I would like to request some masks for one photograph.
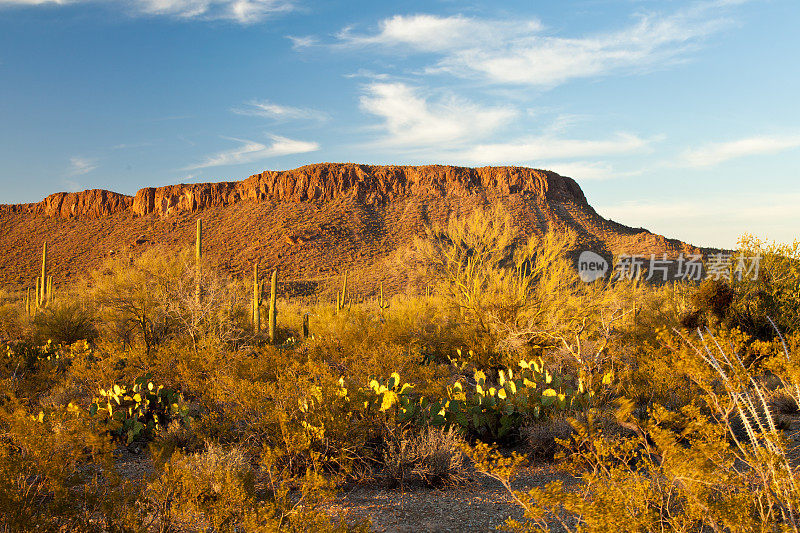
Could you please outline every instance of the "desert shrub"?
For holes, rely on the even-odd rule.
[[[170,287],[180,275],[184,261],[173,253],[167,253],[156,248],[152,248],[139,256],[131,259],[120,257],[110,258],[97,270],[92,273],[89,294],[98,307],[105,333],[125,346],[131,346],[139,339],[147,355],[156,346],[168,337],[175,326],[167,310],[167,295],[170,291]]]
[[[791,334],[800,329],[800,241],[796,241],[791,244],[770,244],[749,235],[744,235],[739,242],[739,249],[733,258],[734,266],[738,265],[738,258],[761,257],[756,279],[752,279],[752,275],[738,275],[734,271],[731,282],[735,295],[731,306],[730,321],[733,326],[737,326],[752,336],[765,341],[775,335],[769,319],[773,320],[783,334]]]
[[[555,521],[568,531],[606,531],[623,523],[629,531],[695,531],[714,530],[733,531],[796,530],[800,495],[795,480],[793,455],[778,427],[780,419],[770,404],[768,391],[735,352],[724,349],[725,344],[712,337],[701,337],[699,342],[685,339],[687,349],[682,355],[694,369],[692,376],[704,394],[676,411],[653,405],[646,417],[634,416],[634,402],[621,399],[616,415],[619,424],[628,430],[628,434],[606,433],[591,410],[583,421],[573,420],[575,431],[564,454],[568,470],[582,477],[581,491],[570,490],[558,481],[514,496],[525,510],[525,521],[508,521],[511,529],[525,531],[544,529]],[[498,478],[507,486],[522,460],[505,458],[482,445],[471,452],[479,468]],[[775,365],[773,377],[785,392],[797,406],[797,362],[786,346],[782,346],[783,365]],[[734,412],[743,430],[736,430]]]
[[[188,339],[196,351],[204,344],[215,348],[227,346],[235,347],[252,336],[248,307],[248,290],[240,283],[223,276],[207,268],[201,271],[201,299],[195,299],[196,270],[187,250],[177,253],[154,248],[133,259],[111,258],[102,267],[93,273],[88,292],[93,300],[97,303],[106,335],[127,347],[141,341],[147,356],[156,347],[172,339]]]
[[[110,442],[97,431],[94,422],[85,411],[71,404],[67,407],[32,413],[12,401],[4,404],[0,411],[0,466],[4,474],[0,478],[0,528],[5,531],[61,530],[82,531],[103,531],[105,525],[116,524],[115,514],[127,501],[113,469]]]
[[[72,350],[49,342],[43,345],[39,346],[24,342],[0,343],[0,392],[0,405],[2,405],[6,395],[26,400],[29,406],[35,406],[38,398],[46,394],[62,380]]]
[[[201,450],[203,445],[192,423],[186,423],[178,418],[168,423],[166,427],[156,436],[156,446],[170,454],[175,451],[192,453]]]
[[[0,305],[0,339],[14,340],[18,340],[23,338],[29,319],[25,312],[24,305],[11,301],[3,301]]]
[[[453,339],[452,333],[444,322],[438,322],[433,304],[417,299],[397,298],[393,306],[381,316],[377,309],[367,304],[356,306],[344,313],[334,314],[331,306],[319,306],[314,309],[311,324],[314,335],[300,350],[303,358],[326,364],[337,377],[344,376],[356,383],[364,384],[373,376],[387,376],[394,372],[398,372],[430,394],[443,394],[447,383],[451,381],[454,370],[447,364],[428,358],[432,344],[429,340],[436,337],[436,331],[441,332],[443,337]],[[451,345],[442,349],[455,354],[455,349]]]
[[[247,457],[239,448],[227,449],[208,443],[206,451],[185,456],[176,452],[164,466],[163,473],[148,485],[143,495],[146,505],[161,520],[161,530],[168,530],[173,523],[197,529],[212,528],[216,531],[234,531],[240,526],[248,511],[252,512],[255,502],[254,472]]]
[[[529,456],[535,460],[552,460],[555,456],[562,448],[559,442],[569,440],[574,430],[567,417],[563,416],[556,416],[549,419],[537,420],[529,423],[522,428],[522,436],[530,451]]]
[[[622,396],[635,400],[638,405],[649,406],[657,404],[677,409],[698,396],[699,391],[689,375],[684,363],[678,356],[674,347],[680,344],[674,330],[683,328],[682,321],[693,308],[695,288],[682,283],[657,286],[640,285],[632,288],[633,298],[632,302],[636,307],[635,316],[630,320],[617,325],[617,332],[610,340],[607,350],[615,372],[615,395],[608,396],[607,400]]]
[[[163,300],[164,310],[172,320],[178,334],[189,338],[195,351],[201,343],[213,346],[228,346],[235,348],[252,335],[250,320],[250,301],[252,290],[247,288],[244,284],[233,280],[207,268],[201,270],[201,299],[194,297],[197,278],[194,262],[188,262],[184,253],[180,258],[182,262],[176,272],[175,279],[164,287]]]
[[[146,487],[141,497],[144,506],[159,524],[162,531],[189,528],[203,530],[207,528],[222,532],[247,531],[259,532],[278,531],[366,531],[366,523],[350,527],[341,519],[336,523],[318,507],[332,496],[330,484],[311,470],[301,477],[288,476],[281,466],[281,454],[265,448],[260,458],[248,456],[240,447],[227,448],[208,442],[205,452],[188,455],[176,453],[165,463],[162,473]],[[300,491],[293,492],[290,487],[299,485]]]
[[[446,227],[429,227],[426,238],[415,241],[414,252],[421,272],[436,283],[436,291],[453,314],[454,320],[471,328],[472,336],[468,344],[471,363],[480,368],[497,368],[512,364],[520,358],[545,357],[552,363],[579,372],[586,383],[610,369],[611,359],[607,348],[622,323],[633,318],[635,306],[630,303],[632,283],[618,282],[612,285],[605,279],[590,283],[581,283],[570,257],[580,244],[577,235],[568,229],[548,232],[542,235],[522,236],[513,228],[510,215],[497,205],[490,210],[477,210],[467,217],[450,219]]]
[[[287,467],[297,475],[313,464],[321,465],[333,473],[347,475],[349,471],[363,467],[373,453],[364,445],[379,432],[371,418],[359,415],[364,408],[363,404],[350,407],[350,403],[342,394],[341,375],[333,373],[327,365],[313,361],[300,361],[295,351],[269,347],[263,347],[259,358],[242,357],[229,361],[226,366],[216,369],[213,379],[207,382],[207,390],[201,399],[204,413],[197,425],[199,434],[229,442],[251,442],[260,447],[269,447],[281,452]]]
[[[52,343],[69,345],[81,340],[93,341],[97,335],[92,311],[83,303],[62,298],[52,302],[35,316],[33,320],[34,336],[34,342],[43,343],[51,339]]]
[[[447,428],[428,427],[419,432],[402,434],[399,438],[388,440],[384,454],[385,473],[393,483],[421,482],[428,485],[439,485],[445,483],[456,483],[464,480],[467,472],[465,458],[463,451],[464,439],[454,427]]]
[[[726,316],[734,298],[734,292],[730,285],[725,280],[706,279],[700,284],[694,297],[696,307],[700,311],[710,315],[718,321],[722,321]]]
[[[529,273],[531,266],[527,258],[515,253],[519,237],[508,212],[498,205],[490,209],[475,211],[467,217],[452,217],[445,226],[426,227],[426,237],[414,241],[413,250],[420,274],[433,283],[436,291],[457,321],[470,326],[471,338],[467,338],[468,345],[482,348],[475,355],[479,366],[486,367],[503,363],[499,355],[502,333],[498,327],[509,322],[514,323],[525,304],[530,278]]]

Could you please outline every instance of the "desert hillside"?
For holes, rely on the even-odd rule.
[[[211,265],[235,275],[244,275],[256,259],[263,268],[280,268],[285,290],[319,288],[346,269],[361,280],[363,292],[372,291],[380,279],[400,290],[404,279],[396,264],[397,253],[423,232],[426,224],[445,222],[450,215],[468,212],[479,206],[502,202],[522,232],[531,233],[554,227],[571,227],[579,233],[588,247],[611,253],[676,253],[695,249],[681,242],[606,220],[595,212],[574,180],[552,172],[521,167],[385,166],[322,163],[285,171],[266,171],[237,182],[183,184],[141,189],[133,197],[103,190],[52,194],[36,204],[0,205],[0,285],[11,289],[33,285],[39,266],[42,243],[48,242],[55,283],[73,280],[111,255],[136,254],[153,245],[165,245],[176,249],[192,244],[196,218],[204,219],[205,251]]]

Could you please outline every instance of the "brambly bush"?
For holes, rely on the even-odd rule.
[[[797,530],[800,499],[796,481],[797,457],[781,427],[774,400],[761,376],[756,375],[735,352],[727,351],[716,337],[702,333],[696,342],[684,337],[681,358],[693,369],[692,378],[704,393],[676,411],[655,404],[644,417],[636,416],[634,403],[621,397],[614,417],[624,432],[609,431],[594,408],[572,421],[574,429],[569,439],[561,440],[563,467],[581,478],[581,492],[572,490],[559,481],[525,492],[513,491],[509,483],[523,463],[523,457],[505,457],[483,444],[468,451],[478,467],[503,483],[525,511],[525,520],[509,520],[506,526],[515,531],[542,531],[557,523],[566,531],[609,531],[624,522],[628,531],[732,531]],[[783,342],[773,356],[782,359],[781,364],[773,364],[770,375],[797,412],[798,361]]]
[[[769,320],[774,321],[781,332],[790,335],[800,330],[800,241],[795,241],[791,244],[768,243],[751,235],[744,235],[739,242],[739,248],[734,256],[732,264],[737,266],[740,258],[759,258],[758,271],[749,274],[745,272],[739,275],[734,271],[730,277],[734,295],[731,305],[731,325],[738,327],[752,336],[764,341],[774,336],[774,330]]]
[[[344,288],[337,279],[338,302],[276,299],[278,321],[272,339],[253,325],[265,309],[253,308],[253,295],[266,280],[235,280],[215,273],[197,257],[158,250],[109,260],[82,285],[62,287],[31,317],[17,294],[0,297],[0,465],[5,475],[0,485],[2,531],[309,531],[363,530],[368,524],[331,513],[329,505],[338,488],[357,482],[443,486],[474,479],[476,467],[511,489],[510,479],[526,460],[555,462],[576,478],[576,485],[554,483],[515,496],[526,517],[508,525],[517,530],[615,530],[752,531],[797,529],[796,442],[800,421],[797,247],[773,246],[745,237],[741,253],[763,253],[761,277],[654,286],[629,280],[581,282],[570,258],[582,239],[557,229],[538,235],[522,235],[500,207],[482,210],[429,230],[408,253],[411,281],[424,276],[426,289],[359,302],[353,277]],[[149,465],[132,476],[129,463]]]

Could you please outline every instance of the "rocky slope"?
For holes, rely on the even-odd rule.
[[[280,267],[283,279],[319,283],[346,269],[361,273],[366,291],[381,279],[401,289],[403,275],[391,267],[395,256],[431,223],[499,201],[511,212],[518,227],[526,233],[540,232],[550,227],[567,226],[577,230],[589,247],[613,253],[676,253],[695,249],[641,229],[633,229],[602,218],[591,208],[576,181],[551,172],[520,167],[386,166],[323,163],[285,171],[265,171],[238,182],[185,184],[141,189],[133,197],[103,190],[53,194],[36,204],[0,205],[0,287],[13,289],[31,285],[35,279],[42,242],[49,242],[54,278],[65,282],[98,265],[107,255],[136,253],[155,243],[175,248],[192,244],[194,221],[200,216],[205,223],[207,256],[212,265],[237,275],[245,273],[256,259],[264,268]]]

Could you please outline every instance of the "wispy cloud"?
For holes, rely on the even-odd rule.
[[[111,149],[116,150],[123,150],[139,148],[153,146],[157,143],[154,141],[141,141],[143,142],[129,143],[122,143],[112,146]]]
[[[556,127],[548,127],[545,134],[514,139],[504,142],[486,143],[485,139],[498,137],[520,117],[519,111],[512,107],[487,107],[456,96],[451,93],[437,94],[399,82],[391,83],[375,82],[364,86],[361,101],[361,109],[383,119],[374,129],[382,133],[372,145],[383,149],[428,160],[449,161],[459,164],[532,164],[583,179],[604,179],[623,176],[630,173],[615,173],[606,161],[585,161],[590,158],[625,155],[649,150],[654,140],[623,132],[617,133],[603,139],[577,139],[564,136],[568,124],[560,124],[560,117],[556,119]]]
[[[800,199],[800,194],[770,194],[739,196],[727,196],[711,203],[705,200],[689,201],[684,200],[659,202],[660,201],[628,201],[614,205],[599,206],[597,212],[623,222],[627,218],[632,220],[649,218],[656,219],[699,219],[718,220],[720,216],[730,220],[739,219],[742,224],[748,220],[766,220],[789,217],[800,218],[796,207]]]
[[[590,180],[604,180],[638,175],[642,171],[618,171],[609,163],[605,161],[583,161],[561,162],[556,161],[554,162],[548,162],[542,165],[544,168],[565,176],[571,177],[579,181]]]
[[[318,43],[318,38],[311,36],[290,36],[292,35],[286,37],[292,41],[292,48],[296,50],[300,50],[314,46]]]
[[[78,2],[82,0],[0,0],[0,6],[29,6],[51,4],[59,5],[63,5]]]
[[[523,140],[504,143],[480,144],[473,147],[463,153],[462,157],[472,162],[492,164],[518,164],[539,161],[550,161],[567,158],[580,158],[627,154],[644,151],[652,141],[638,136],[626,133],[617,133],[612,138],[600,140],[574,139],[552,136],[548,135],[528,138]]]
[[[271,135],[272,144],[268,145],[253,141],[243,139],[227,138],[240,143],[239,147],[229,150],[219,152],[209,156],[203,162],[181,169],[188,171],[217,166],[235,165],[253,162],[267,158],[315,151],[319,149],[319,145],[314,142],[299,141],[275,135]]]
[[[678,198],[658,200],[625,201],[620,203],[595,205],[597,212],[602,216],[633,227],[644,227],[652,231],[699,245],[734,248],[739,237],[746,232],[782,242],[791,242],[797,238],[796,229],[800,221],[797,205],[800,201],[800,194],[793,193],[770,194],[725,195],[710,203],[706,198],[695,201]]]
[[[280,121],[293,120],[313,120],[321,122],[329,120],[330,116],[326,113],[315,109],[295,107],[277,104],[265,100],[261,101],[254,100],[247,103],[243,107],[232,109],[234,113],[242,115],[263,117]]]
[[[294,7],[294,0],[122,0],[107,3],[108,5],[119,6],[132,13],[137,14],[159,16],[168,16],[181,19],[216,19],[229,20],[243,24],[249,24],[261,21],[276,14],[291,11]],[[0,0],[0,8],[11,6],[27,6],[81,4],[105,4],[104,0]]]
[[[727,142],[711,143],[696,149],[688,150],[682,155],[682,163],[692,167],[707,167],[719,164],[732,159],[749,156],[758,155],[774,154],[784,151],[800,147],[800,134],[778,136],[756,136]]]
[[[80,157],[70,157],[70,166],[67,175],[72,177],[87,174],[97,168],[97,159]]]
[[[351,27],[345,28],[336,35],[341,43],[352,46],[382,46],[407,47],[414,51],[427,52],[446,52],[457,51],[473,45],[484,46],[504,40],[518,39],[542,30],[543,26],[538,20],[514,21],[482,20],[459,15],[447,17],[425,14],[407,16],[397,15],[379,22],[379,31],[371,35],[360,35],[353,32]]]
[[[507,107],[484,107],[450,94],[442,96],[435,100],[426,98],[420,94],[421,90],[402,83],[371,83],[365,87],[360,101],[362,109],[383,119],[383,123],[379,126],[385,133],[384,138],[379,140],[380,144],[399,147],[429,146],[434,143],[441,148],[455,147],[466,141],[489,135],[513,119],[517,113],[514,109]]]
[[[82,190],[83,188],[81,184],[73,180],[71,180],[65,179],[64,182],[67,187],[69,192],[78,192]]]
[[[458,15],[447,17],[425,14],[407,16],[399,15],[381,21],[375,34],[359,34],[347,27],[339,33],[336,46],[357,47],[381,47],[413,53],[432,53],[440,57],[425,69],[430,73],[446,73],[465,78],[480,78],[492,83],[552,87],[577,78],[593,77],[626,70],[648,68],[674,60],[696,45],[705,37],[729,25],[729,21],[719,14],[721,2],[704,2],[684,10],[665,15],[661,14],[640,15],[635,22],[620,30],[577,37],[550,36],[539,20],[485,20]]]

